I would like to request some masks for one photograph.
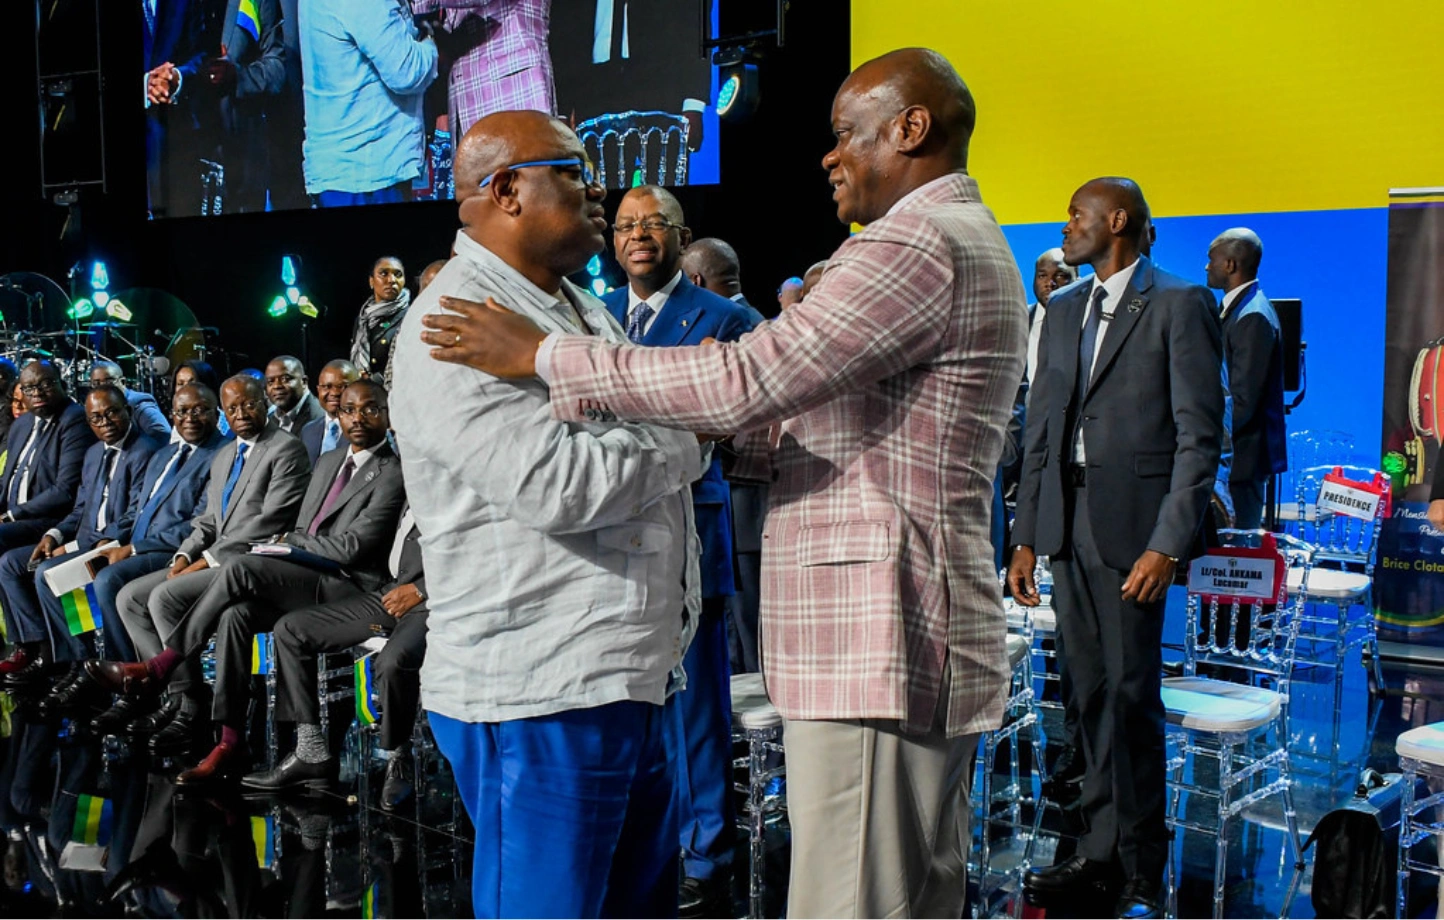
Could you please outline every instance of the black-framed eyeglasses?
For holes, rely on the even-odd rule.
[[[209,417],[213,411],[210,407],[203,405],[174,409],[172,414],[175,419],[190,419],[203,420]]]
[[[582,179],[585,186],[589,187],[598,183],[598,174],[592,163],[584,158],[572,157],[529,161],[508,165],[483,179],[479,184],[478,188],[487,188],[495,178],[496,174],[504,170],[508,171],[526,168],[543,167],[571,168],[580,170]]]
[[[59,389],[59,382],[49,379],[43,379],[37,383],[26,385],[21,385],[20,389],[23,394],[29,396],[38,395],[45,392],[53,392]]]
[[[381,407],[375,404],[368,404],[360,406],[342,406],[338,411],[338,415],[350,418],[360,416],[368,420],[373,421],[379,419],[383,411]]]
[[[128,409],[112,407],[100,413],[88,413],[86,417],[88,422],[93,425],[100,425],[107,421],[113,422],[117,422],[126,416]]]
[[[613,224],[612,230],[618,235],[630,237],[639,226],[646,234],[664,232],[669,229],[682,227],[684,225],[662,218],[649,218],[639,221]]]

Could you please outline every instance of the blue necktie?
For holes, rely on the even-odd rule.
[[[249,447],[243,442],[237,442],[237,453],[223,490],[221,505],[221,516],[223,520],[227,513],[230,499],[240,477],[244,464],[244,459]]]
[[[647,321],[653,316],[654,312],[647,302],[642,302],[634,310],[626,329],[626,335],[632,343],[639,344],[645,334]]]
[[[340,437],[339,422],[333,419],[328,419],[325,423],[324,434],[321,449],[321,453],[325,453],[337,447],[340,441]]]
[[[107,521],[107,510],[110,486],[116,462],[121,452],[118,448],[106,447],[104,453],[102,467],[100,471],[95,494],[99,500],[96,506],[95,529],[99,531],[105,528]]]
[[[168,488],[180,473],[192,449],[191,444],[183,443],[177,452],[174,462],[170,465],[153,491],[137,519],[133,528],[131,542],[135,543],[146,536],[155,516],[168,493]]]

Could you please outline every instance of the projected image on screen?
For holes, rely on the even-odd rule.
[[[719,181],[714,69],[699,50],[703,4],[692,0],[140,0],[144,13],[147,194],[151,217],[197,216],[453,198],[452,159],[456,142],[475,121],[491,112],[533,108],[559,115],[574,125],[606,186],[711,184]]]

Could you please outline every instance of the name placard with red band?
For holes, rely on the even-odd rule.
[[[1188,591],[1201,596],[1206,601],[1216,600],[1221,604],[1281,603],[1284,598],[1285,563],[1272,538],[1266,538],[1265,545],[1258,548],[1242,547],[1212,548],[1189,564]]]
[[[1373,520],[1380,514],[1381,506],[1386,515],[1388,511],[1387,500],[1390,485],[1381,474],[1372,482],[1361,482],[1346,478],[1341,469],[1337,468],[1324,477],[1317,500],[1318,513],[1331,513],[1362,520]]]

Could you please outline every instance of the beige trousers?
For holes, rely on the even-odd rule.
[[[962,918],[966,899],[972,765],[978,734],[947,739],[939,726],[927,735],[903,734],[895,721],[788,721],[785,731],[789,820],[792,828],[792,859],[787,915],[791,918],[919,917]]]

